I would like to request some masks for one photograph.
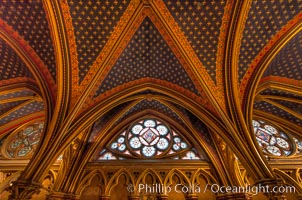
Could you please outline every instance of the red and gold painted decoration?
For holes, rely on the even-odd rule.
[[[82,184],[82,189],[99,178],[82,181],[75,174],[85,177],[90,170],[98,165],[117,163],[122,164],[125,158],[133,163],[153,159],[176,163],[173,159],[198,157],[197,164],[201,163],[224,184],[245,184],[245,179],[264,180],[273,179],[277,177],[267,158],[277,159],[281,162],[288,159],[298,159],[301,154],[302,98],[302,0],[256,1],[210,0],[17,0],[2,0],[0,4],[0,122],[1,158],[18,160],[33,158],[21,176],[32,184],[40,182],[59,155],[63,155],[54,192],[68,191],[70,196],[81,194],[76,184]],[[13,192],[17,195],[34,192],[26,190],[27,184],[21,181]],[[296,168],[296,182],[302,181]],[[235,170],[238,157],[238,166],[243,172]],[[118,184],[115,178],[111,185]],[[45,137],[41,140],[44,129]],[[106,162],[112,158],[116,161]]]

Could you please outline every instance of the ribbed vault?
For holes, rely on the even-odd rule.
[[[0,143],[1,150],[0,159],[0,170],[9,171],[9,164],[23,171],[12,187],[12,199],[28,199],[46,178],[53,182],[50,192],[67,194],[73,198],[88,185],[106,179],[104,172],[96,170],[100,165],[111,166],[110,161],[96,161],[96,154],[126,128],[133,123],[148,118],[161,120],[174,130],[180,131],[186,141],[202,155],[198,163],[184,163],[196,168],[199,163],[202,168],[195,173],[205,175],[208,182],[229,185],[242,185],[260,183],[271,185],[280,184],[280,177],[287,184],[299,187],[295,195],[301,197],[301,157],[299,146],[302,134],[302,1],[260,1],[246,0],[242,1],[222,0],[207,1],[171,0],[48,0],[0,1]],[[263,149],[269,139],[261,138],[264,134],[273,136],[271,132],[265,132],[265,125],[277,128],[280,142],[283,133],[289,136],[282,139],[296,144],[296,156],[271,156],[269,151]],[[127,170],[116,171],[116,179],[101,183],[108,186],[103,192],[110,191],[109,185],[118,185],[119,178],[133,173]],[[173,169],[171,173],[170,181],[181,180],[181,172]],[[261,123],[256,136],[253,120]],[[21,153],[11,153],[15,149],[22,149]],[[32,186],[30,190],[23,190],[28,184]],[[132,176],[124,182],[135,181]],[[0,184],[1,188],[9,188],[8,181],[4,187]]]

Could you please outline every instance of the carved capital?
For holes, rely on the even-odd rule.
[[[9,200],[24,200],[31,199],[31,198],[33,194],[37,194],[40,192],[41,184],[39,183],[35,183],[31,181],[23,180],[19,180],[12,182],[10,189],[11,191],[11,195],[9,196]]]

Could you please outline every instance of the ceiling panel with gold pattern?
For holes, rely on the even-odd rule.
[[[82,81],[89,70],[92,64],[96,59],[102,50],[114,28],[124,12],[128,5],[130,0],[117,1],[117,0],[112,1],[108,0],[102,1],[95,1],[87,0],[89,1],[79,0],[69,0],[68,4],[70,8],[70,12],[72,19],[72,21],[75,32],[74,32],[76,40],[78,59],[79,79],[79,83]]]
[[[224,14],[224,9],[226,4],[226,0],[212,1],[201,1],[179,0],[176,1],[172,0],[164,0],[165,3],[168,9],[171,13],[181,29],[185,34],[187,39],[205,68],[210,75],[213,80],[216,81],[216,60],[218,49],[219,38],[222,22],[222,18]]]
[[[44,111],[44,103],[42,102],[32,101],[29,102],[22,102],[26,104],[24,105],[23,105],[17,109],[12,109],[11,108],[12,112],[9,112],[7,115],[0,119],[0,126],[3,125],[4,125],[14,120],[16,120],[27,115],[30,116],[30,114],[36,113],[42,111]]]
[[[33,78],[33,77],[26,65],[18,55],[4,40],[0,38],[0,82],[4,80],[14,79],[15,78],[22,77]]]
[[[180,86],[198,95],[199,94],[194,84],[187,73],[178,60],[149,18],[146,18],[141,25],[113,67],[99,88],[95,96],[98,96],[106,91],[123,84],[126,83],[144,78],[151,78],[163,80]]]
[[[302,126],[302,119],[295,116],[291,113],[277,106],[265,101],[261,101],[259,102],[255,102],[254,107],[255,111],[260,110],[258,111],[262,111],[266,113],[266,115],[270,115],[279,117],[295,124],[297,124],[300,126]],[[292,112],[296,112],[296,109],[300,109],[301,111],[301,103],[300,106],[294,110],[292,110]],[[290,107],[294,106],[292,105],[294,104],[290,103]],[[265,117],[264,115],[263,117]]]
[[[5,0],[1,1],[0,8],[0,18],[6,23],[12,27],[32,48],[44,63],[47,67],[52,76],[53,80],[57,81],[56,80],[56,65],[54,49],[52,38],[50,32],[48,21],[44,9],[43,4],[41,0],[30,0],[26,1],[10,0]]]
[[[182,121],[178,115],[171,109],[165,105],[160,102],[156,100],[142,100],[123,115],[119,120],[120,121],[127,119],[127,117],[129,117],[136,114],[137,113],[148,110],[153,110],[158,112],[166,116],[168,116],[174,120],[178,123],[182,125],[184,125]],[[152,114],[150,113],[145,113],[148,114]]]
[[[271,62],[268,67],[264,73],[264,77],[272,75],[282,77],[286,77],[291,79],[302,80],[302,69],[301,71],[302,65],[302,32],[299,32],[296,36],[291,39],[281,50]]]
[[[238,72],[239,80],[242,80],[249,67],[258,54],[263,48],[272,38],[275,34],[279,32],[282,28],[302,10],[302,0],[298,0],[296,1],[252,1],[247,20],[245,24],[240,50],[239,64],[239,68]]]

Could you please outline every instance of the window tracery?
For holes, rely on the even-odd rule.
[[[172,129],[166,124],[156,119],[151,119],[143,119],[134,123],[115,138],[112,142],[107,145],[106,149],[102,150],[99,154],[98,160],[117,160],[133,158],[149,159],[160,158],[171,158],[178,159],[197,160],[201,159],[194,148],[174,130]]]
[[[259,120],[253,120],[253,126],[256,139],[259,145],[263,152],[271,156],[276,157],[284,157],[296,155],[302,152],[302,142],[296,138],[295,138],[289,134],[287,134],[282,131],[263,121]]]
[[[2,148],[2,152],[6,157],[11,158],[29,158],[30,156],[35,150],[40,140],[43,130],[44,126],[44,122],[36,122],[36,123],[25,126],[18,130],[9,137],[6,140]]]

